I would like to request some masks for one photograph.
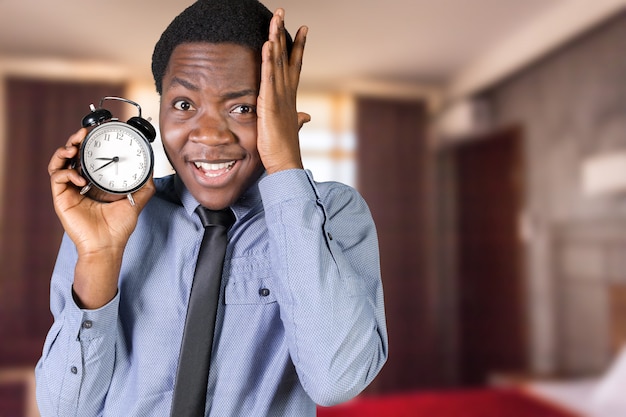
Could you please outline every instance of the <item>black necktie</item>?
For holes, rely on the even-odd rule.
[[[171,411],[171,417],[200,417],[205,415],[205,409],[209,368],[222,270],[226,248],[228,230],[234,222],[234,215],[230,209],[219,211],[212,211],[199,206],[196,210],[205,228],[205,232],[200,248],[190,296],[182,342],[178,370]]]

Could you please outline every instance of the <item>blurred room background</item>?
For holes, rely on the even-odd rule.
[[[626,0],[439,0],[384,0],[340,1],[267,0],[268,8],[285,7],[287,28],[294,34],[300,24],[309,26],[298,108],[313,115],[300,133],[304,163],[316,179],[342,181],[357,188],[366,197],[378,227],[390,344],[388,363],[364,395],[426,389],[481,386],[506,376],[554,376],[565,378],[601,374],[612,359],[620,342],[614,332],[610,287],[626,281]],[[48,307],[49,281],[62,233],[51,203],[47,166],[50,156],[80,125],[80,120],[105,95],[119,95],[137,102],[158,127],[158,98],[149,70],[153,45],[171,19],[193,1],[137,0],[37,2],[0,1],[0,396],[14,415],[35,416],[32,373],[52,319]],[[156,177],[171,173],[158,141],[153,144],[158,161]],[[119,107],[120,118],[129,117],[136,109]]]

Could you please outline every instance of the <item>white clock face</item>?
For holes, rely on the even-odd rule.
[[[153,154],[151,146],[136,129],[122,122],[112,121],[96,127],[86,138],[81,148],[81,163],[84,174],[88,180],[99,188],[109,193],[120,194],[131,193],[142,187],[152,174],[153,162]]]

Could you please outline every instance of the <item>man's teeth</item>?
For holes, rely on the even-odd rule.
[[[215,177],[223,174],[231,169],[234,165],[236,161],[229,161],[231,162],[221,163],[195,162],[196,167],[204,171],[207,176],[211,177]]]

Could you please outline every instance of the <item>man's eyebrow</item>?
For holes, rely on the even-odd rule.
[[[200,89],[199,87],[191,82],[181,78],[174,76],[176,77],[173,77],[170,84],[170,88],[176,85],[180,85],[184,87],[189,90],[195,91],[199,91]]]
[[[222,94],[222,98],[227,99],[235,99],[248,96],[252,96],[257,97],[258,95],[258,90],[254,89],[245,89],[245,90],[229,92]]]

